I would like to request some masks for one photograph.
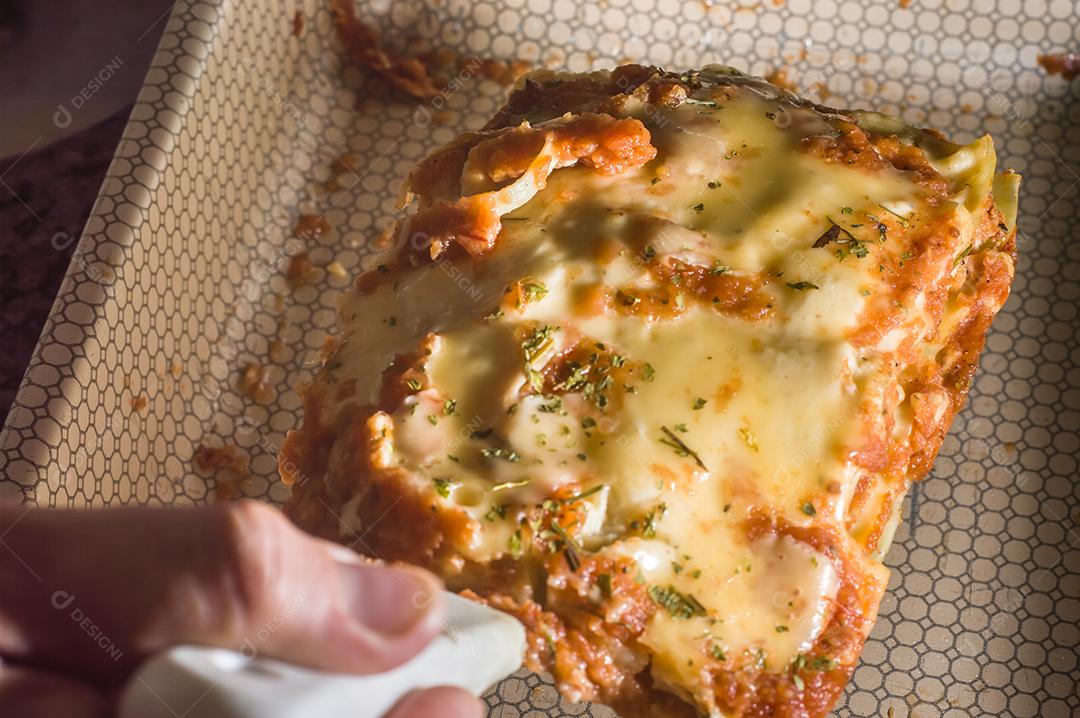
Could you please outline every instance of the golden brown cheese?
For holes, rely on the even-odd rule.
[[[625,715],[822,716],[840,693],[873,622],[888,575],[881,562],[909,484],[925,475],[966,392],[989,322],[1005,301],[1013,270],[1016,176],[998,175],[989,137],[963,148],[884,116],[825,109],[723,67],[679,75],[628,65],[609,73],[529,75],[488,127],[433,153],[409,178],[419,209],[399,225],[397,249],[340,301],[340,333],[307,393],[304,426],[290,435],[281,458],[282,477],[294,486],[289,512],[301,526],[378,556],[428,565],[452,587],[518,616],[530,631],[529,666],[553,671],[565,695],[614,703]]]

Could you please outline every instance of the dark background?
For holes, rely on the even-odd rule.
[[[0,229],[0,421],[6,416],[96,196],[173,4],[172,0],[0,0]]]

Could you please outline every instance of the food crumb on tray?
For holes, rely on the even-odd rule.
[[[268,367],[255,362],[248,362],[243,369],[238,383],[238,387],[242,393],[261,403],[267,403],[272,397],[272,391],[267,382]]]
[[[370,68],[385,78],[399,90],[418,99],[428,99],[438,96],[441,90],[433,81],[426,66],[416,58],[395,55],[383,49],[378,32],[357,18],[352,0],[331,0],[331,8],[338,34],[351,60]]]
[[[532,67],[532,63],[518,59],[509,61],[489,58],[461,57],[449,50],[443,48],[410,56],[392,53],[383,47],[378,31],[357,17],[352,0],[331,0],[330,4],[337,32],[350,59],[359,64],[371,69],[386,79],[398,90],[418,100],[429,100],[442,96],[451,76],[455,72],[463,76],[477,74],[509,87]]]
[[[195,451],[193,459],[196,469],[205,474],[212,474],[214,482],[214,496],[216,501],[225,501],[240,498],[243,494],[243,487],[251,481],[250,470],[250,459],[233,443],[227,442],[219,447],[211,447],[201,443]]]
[[[311,214],[302,214],[298,218],[293,228],[293,236],[297,238],[309,241],[317,240],[329,232],[331,228],[329,223],[323,216]]]
[[[798,88],[794,81],[788,77],[788,73],[787,68],[779,67],[765,75],[765,79],[770,83],[776,86],[791,92],[797,92]]]
[[[1050,75],[1059,75],[1065,80],[1070,81],[1080,74],[1080,54],[1076,53],[1055,53],[1057,54],[1042,55],[1038,56],[1037,60],[1040,66]]]
[[[302,251],[290,258],[285,274],[286,279],[290,287],[294,289],[300,286],[311,283],[317,278],[317,270],[310,260],[308,253]]]

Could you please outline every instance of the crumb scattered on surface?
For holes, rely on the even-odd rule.
[[[333,276],[340,279],[344,279],[348,277],[348,274],[344,267],[337,261],[332,261],[326,268],[328,273]]]
[[[197,447],[194,457],[195,466],[201,472],[214,474],[214,499],[219,502],[237,499],[243,497],[243,488],[251,482],[249,472],[251,460],[233,444],[227,441],[222,447],[208,447],[201,444]]]
[[[329,178],[322,184],[322,188],[328,191],[335,191],[355,185],[359,179],[357,172],[361,165],[361,158],[353,153],[346,153],[339,157],[335,157],[331,164]]]
[[[782,67],[775,69],[766,75],[764,79],[776,86],[791,92],[797,92],[797,85],[788,76],[787,69]]]
[[[238,387],[242,393],[259,402],[265,402],[272,398],[272,391],[267,382],[267,367],[255,362],[248,362],[243,369],[238,383]]]
[[[911,4],[912,0],[899,0],[899,7],[903,9],[904,9],[908,8]]]
[[[823,101],[828,99],[832,94],[828,87],[827,82],[815,82],[815,88],[819,97]]]
[[[201,444],[197,447],[194,456],[194,461],[196,468],[205,473],[215,473],[219,471],[229,471],[238,474],[246,474],[250,466],[249,458],[234,444],[229,441],[218,447],[211,447]]]
[[[357,17],[353,0],[331,0],[331,9],[338,34],[350,59],[377,72],[399,90],[418,99],[429,99],[438,96],[441,90],[432,79],[425,64],[416,58],[396,55],[384,49],[378,32]]]
[[[295,37],[299,37],[302,33],[304,28],[304,18],[301,11],[297,10],[294,15],[292,21],[292,33]]]
[[[504,86],[512,85],[519,77],[531,69],[531,63],[522,60],[506,61],[495,59],[478,60],[474,58],[471,62],[476,63],[479,74]]]
[[[309,214],[301,214],[293,228],[293,235],[298,238],[308,241],[312,241],[320,238],[330,231],[330,226],[328,221],[323,217],[319,215]]]
[[[441,110],[432,114],[432,123],[438,125],[447,125],[454,121],[457,115],[453,110]]]
[[[350,59],[359,64],[371,69],[389,81],[396,89],[419,100],[430,100],[440,96],[455,75],[460,77],[478,74],[508,87],[532,68],[532,63],[518,59],[508,61],[461,56],[446,47],[419,53],[413,56],[397,54],[384,48],[378,31],[357,17],[352,0],[331,0],[330,4],[338,34]]]
[[[174,376],[179,377],[182,369],[181,364],[177,361],[173,361],[170,367],[170,371]]]
[[[301,252],[290,258],[285,274],[286,279],[289,285],[294,289],[305,284],[309,284],[317,279],[317,271],[315,267],[311,262],[307,252]]]
[[[1040,66],[1050,75],[1059,75],[1066,80],[1071,80],[1080,75],[1080,53],[1055,53],[1057,54],[1040,55],[1037,59]]]
[[[131,398],[130,403],[131,409],[137,412],[144,411],[148,405],[148,398],[143,394],[139,394]]]

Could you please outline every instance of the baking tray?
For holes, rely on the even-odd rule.
[[[277,502],[287,493],[276,480],[275,456],[285,432],[299,421],[300,400],[292,387],[313,371],[315,352],[334,325],[334,297],[350,276],[371,262],[376,240],[393,222],[401,179],[429,149],[486,120],[506,93],[497,82],[465,72],[445,99],[425,105],[393,100],[386,83],[340,60],[328,10],[321,0],[300,3],[265,0],[178,1],[0,439],[0,494],[50,506],[198,503],[212,498],[212,482],[192,469],[197,446],[236,443],[252,461],[242,493]],[[836,716],[942,717],[977,716],[1077,716],[1080,631],[1080,483],[1080,347],[1076,338],[1080,300],[1080,83],[1049,76],[1036,64],[1038,55],[1080,47],[1080,12],[1070,0],[960,0],[866,3],[831,0],[744,2],[518,0],[499,2],[362,2],[360,11],[403,47],[446,46],[461,53],[580,70],[635,59],[680,69],[718,61],[758,75],[782,68],[803,94],[840,106],[868,106],[944,130],[963,143],[987,129],[996,139],[1000,163],[1023,173],[1018,266],[1012,296],[994,325],[967,407],[957,418],[929,478],[914,491],[887,562],[894,570],[880,617]],[[605,708],[563,705],[547,679],[521,672],[487,695],[492,716],[605,715]],[[308,247],[319,281],[292,291],[282,274],[301,243],[290,231],[302,211],[323,215],[333,229]],[[272,397],[260,403],[237,390],[238,369],[249,361],[266,365]]]

